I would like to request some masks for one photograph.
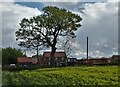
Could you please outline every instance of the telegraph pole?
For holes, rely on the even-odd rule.
[[[118,24],[118,55],[120,55],[120,24]],[[120,9],[118,9],[118,23],[120,23]],[[118,2],[118,7],[120,7],[120,2]],[[118,57],[118,62],[119,60],[120,61],[120,57],[119,59]],[[120,81],[120,78],[117,80]],[[120,66],[120,62],[119,63]]]
[[[88,58],[88,36],[87,38],[87,60]]]

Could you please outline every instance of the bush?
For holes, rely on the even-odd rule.
[[[14,66],[6,65],[8,66],[3,66],[2,69],[2,71],[16,71],[27,70],[31,70],[38,69],[38,67],[36,66],[31,66],[33,67],[27,66]]]

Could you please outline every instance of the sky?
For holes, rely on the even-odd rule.
[[[83,19],[81,22],[82,26],[76,31],[76,41],[72,43],[71,42],[71,47],[75,47],[77,50],[72,54],[73,56],[78,58],[82,58],[86,57],[86,37],[90,38],[89,39],[89,56],[94,57],[108,57],[113,55],[118,54],[118,0],[89,0],[89,3],[88,0],[75,0],[70,2],[70,0],[66,0],[59,2],[57,1],[59,0],[51,0],[52,2],[46,0],[46,3],[45,1],[41,2],[38,0],[35,1],[37,2],[33,2],[33,0],[29,0],[29,2],[25,2],[25,0],[9,0],[1,2],[0,3],[0,8],[3,10],[0,10],[0,16],[2,20],[0,21],[1,27],[0,38],[0,46],[3,47],[14,47],[19,48],[15,40],[15,31],[16,31],[20,28],[19,23],[24,17],[28,18],[34,16],[40,15],[43,12],[41,11],[43,7],[53,5],[51,6],[56,6],[67,9],[76,14],[79,14],[82,18]],[[27,51],[27,55],[30,56],[34,55],[33,54],[33,52],[31,51]]]

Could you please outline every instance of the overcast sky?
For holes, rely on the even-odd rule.
[[[77,30],[76,35],[77,35],[76,42],[72,43],[77,49],[77,50],[73,55],[78,58],[85,57],[86,57],[86,38],[88,35],[89,39],[89,56],[97,57],[98,56],[110,56],[118,53],[118,3],[117,1],[119,0],[98,0],[92,0],[88,2],[83,2],[83,0],[81,0],[81,2],[78,0],[73,0],[76,2],[68,2],[70,0],[63,0],[67,2],[60,2],[58,4],[57,0],[52,0],[55,2],[31,2],[33,3],[25,2],[16,2],[13,0],[9,0],[14,2],[1,2],[0,4],[0,8],[3,10],[0,10],[0,17],[2,17],[2,21],[0,21],[2,28],[0,28],[2,32],[2,40],[0,40],[2,44],[2,47],[14,47],[19,48],[16,43],[15,38],[15,31],[17,31],[19,27],[19,23],[22,18],[26,17],[28,18],[36,15],[40,15],[41,13],[41,9],[45,6],[51,5],[60,7],[65,8],[73,12],[74,13],[79,14],[83,19],[81,23],[83,25]],[[31,54],[30,52],[27,54]],[[1,36],[1,32],[0,34]]]

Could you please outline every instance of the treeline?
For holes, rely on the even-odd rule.
[[[10,47],[6,47],[8,48],[2,48],[2,65],[16,64],[17,62],[17,57],[26,57],[26,55],[19,49],[14,48]]]

